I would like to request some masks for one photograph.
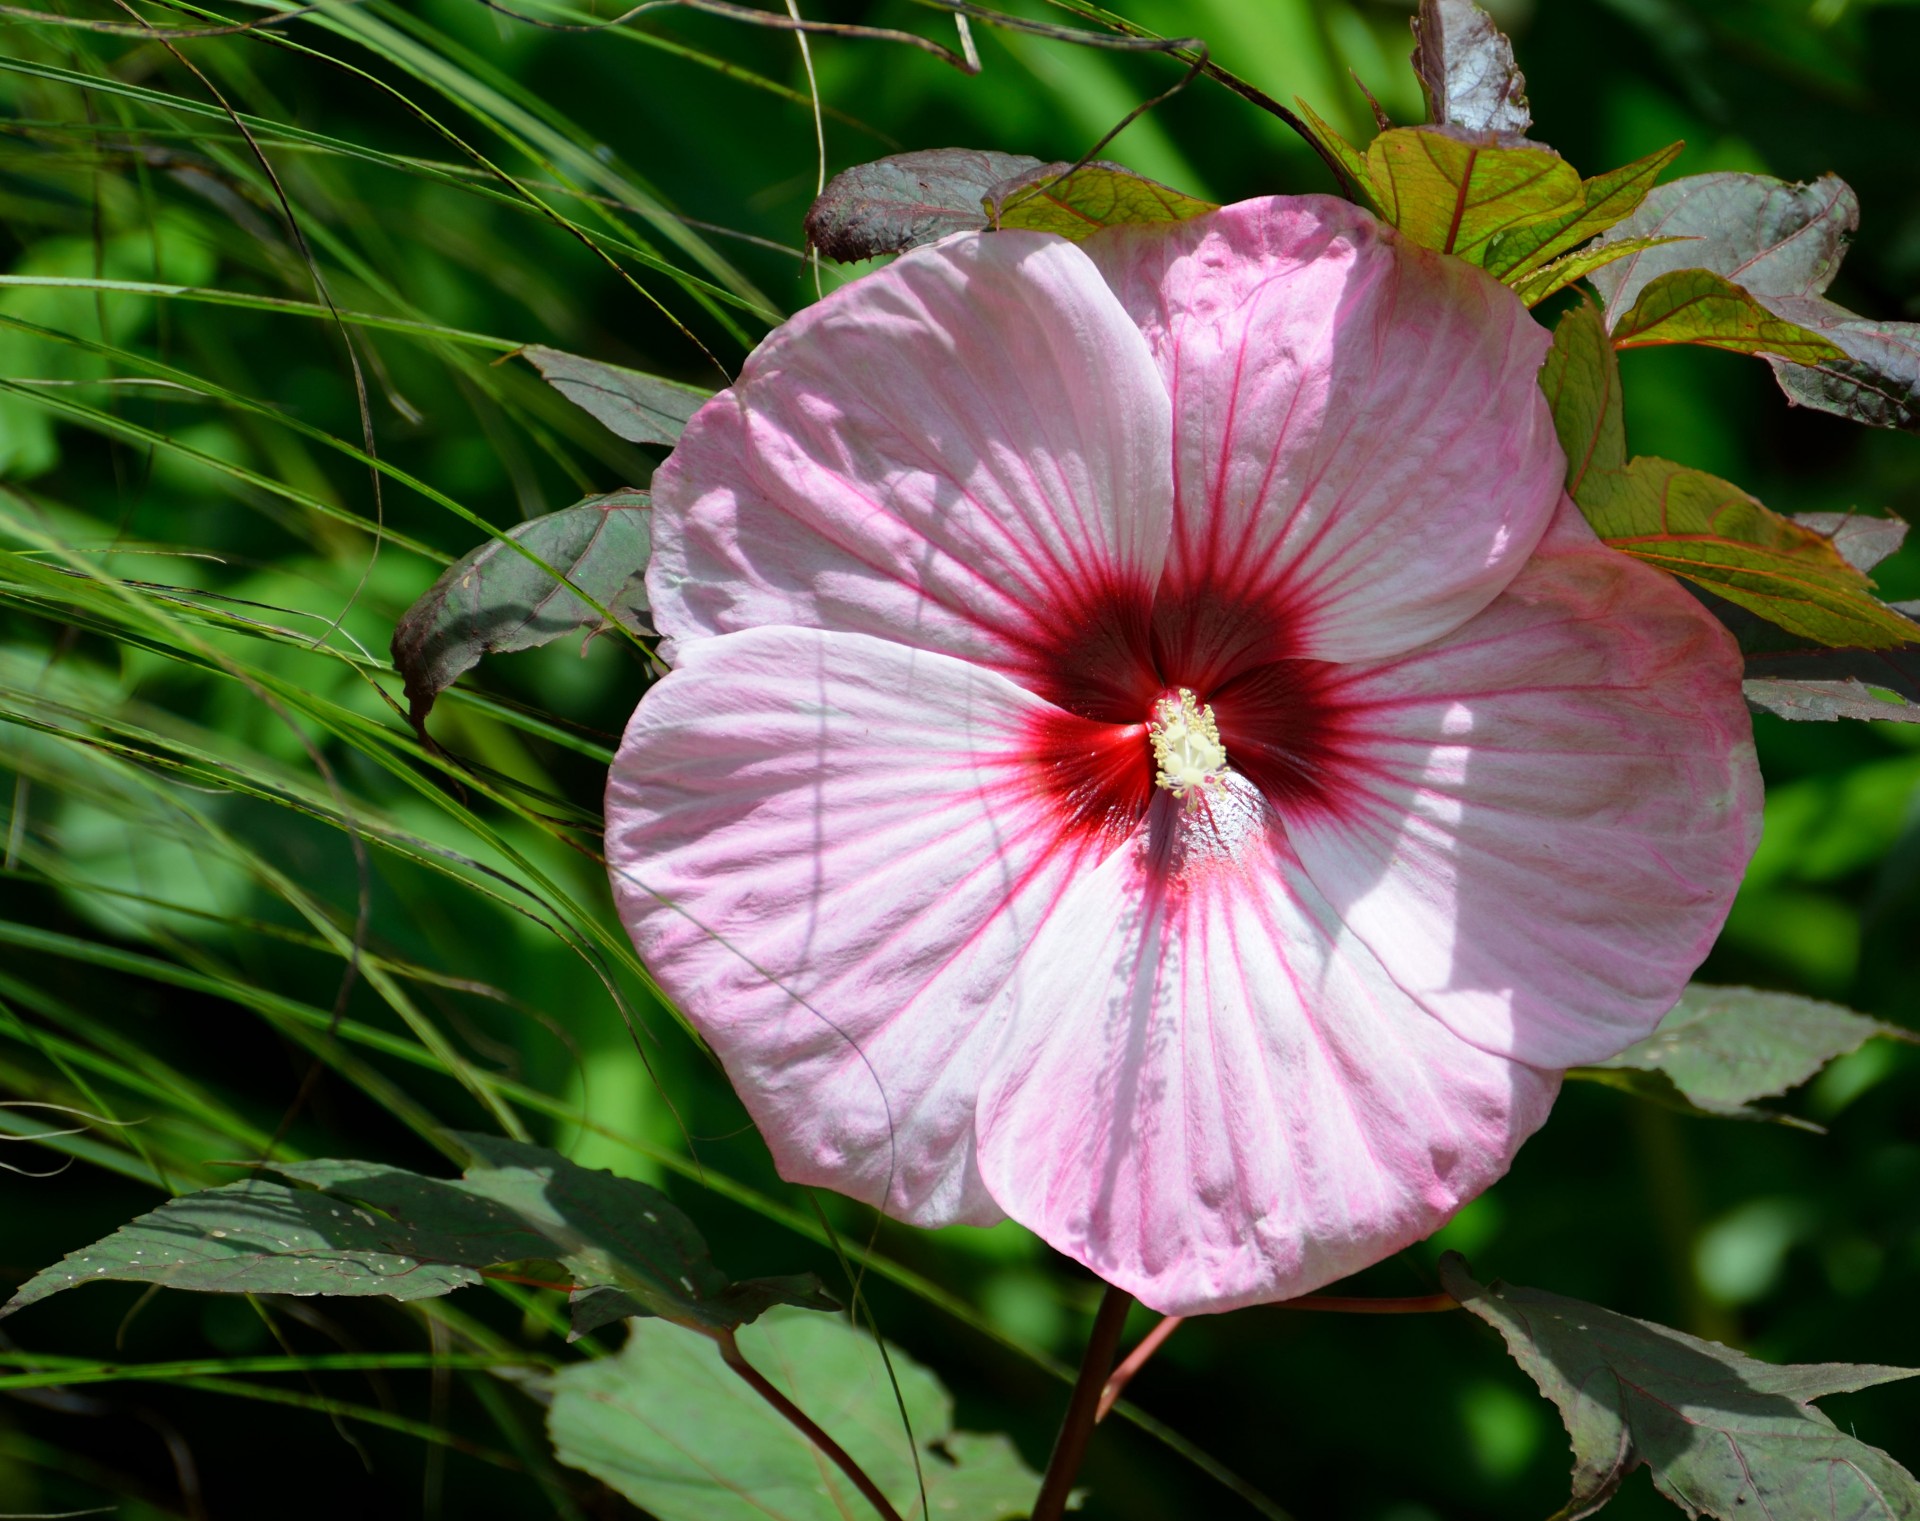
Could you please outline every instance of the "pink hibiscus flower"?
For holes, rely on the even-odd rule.
[[[769,337],[656,476],[650,596],[672,670],[640,702],[611,772],[606,838],[621,913],[648,968],[716,1049],[788,1179],[829,1186],[924,1226],[1012,1218],[1159,1311],[1209,1311],[1304,1293],[1426,1236],[1498,1176],[1547,1112],[1563,1067],[1605,1057],[1651,1030],[1717,934],[1757,835],[1760,790],[1733,642],[1676,583],[1598,544],[1560,488],[1565,464],[1536,377],[1549,340],[1506,289],[1467,264],[1412,247],[1353,207],[1312,197],[1251,201],[1178,226],[1110,230],[1078,245],[1036,233],[957,235],[832,294]]]

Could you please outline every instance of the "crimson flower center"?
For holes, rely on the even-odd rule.
[[[1235,774],[1247,780],[1280,818],[1336,808],[1357,763],[1352,709],[1343,699],[1340,667],[1301,655],[1300,618],[1281,588],[1255,594],[1231,587],[1151,588],[1111,583],[1049,610],[1025,642],[1013,676],[1055,705],[1022,747],[1031,781],[1053,802],[1062,826],[1109,836],[1133,832],[1159,792],[1197,806]]]

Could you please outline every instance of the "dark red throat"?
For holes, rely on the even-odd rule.
[[[1280,820],[1337,806],[1341,779],[1356,761],[1338,666],[1298,655],[1297,621],[1280,592],[1261,596],[1110,582],[1040,613],[1013,676],[1057,707],[1027,740],[1035,784],[1058,807],[1064,829],[1114,838],[1130,835],[1144,818],[1156,792],[1147,723],[1162,695],[1185,687],[1212,708],[1232,768],[1255,785]]]

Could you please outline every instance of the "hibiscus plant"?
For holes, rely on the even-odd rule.
[[[565,1312],[568,1338],[616,1336],[617,1351],[510,1375],[544,1406],[553,1456],[659,1517],[1055,1518],[1084,1504],[1080,1462],[1131,1381],[1186,1320],[1253,1308],[1484,1321],[1564,1421],[1575,1465],[1563,1518],[1593,1514],[1636,1469],[1688,1516],[1920,1517],[1920,1481],[1812,1403],[1920,1372],[1870,1363],[1784,1364],[1440,1257],[1420,1295],[1343,1293],[1339,1282],[1432,1238],[1504,1174],[1572,1079],[1695,1115],[1746,1121],[1835,1058],[1906,1031],[1810,998],[1695,983],[1759,843],[1763,797],[1751,719],[1920,721],[1920,622],[1871,580],[1905,525],[1855,513],[1783,514],[1696,465],[1629,452],[1619,353],[1691,343],[1764,360],[1789,404],[1885,429],[1920,432],[1920,325],[1852,314],[1827,297],[1859,213],[1848,185],[1725,171],[1668,178],[1680,144],[1588,177],[1537,139],[1510,42],[1471,0],[1419,0],[1412,58],[1428,117],[1353,144],[1305,102],[1274,102],[1217,66],[1204,46],[1074,4],[1111,41],[1220,80],[1303,135],[1326,170],[1324,189],[1216,204],[1098,157],[1050,163],[993,148],[913,149],[848,168],[820,190],[804,228],[814,258],[861,267],[763,338],[720,392],[536,344],[517,357],[621,441],[667,452],[653,475],[497,533],[449,567],[392,636],[416,753],[456,787],[500,782],[431,737],[434,703],[484,657],[584,635],[636,643],[635,706],[606,773],[603,852],[612,905],[653,991],[723,1068],[781,1176],[921,1229],[1015,1223],[1101,1285],[1043,1473],[1005,1436],[964,1432],[937,1377],[884,1342],[862,1285],[880,1254],[813,1215],[847,1273],[731,1277],[681,1200],[502,1131],[435,1131],[461,1177],[259,1148],[240,1180],[185,1192],[24,1281],[2,1314],[102,1278],[198,1292],[429,1299],[488,1281]],[[952,3],[966,65],[969,19],[1016,23]]]

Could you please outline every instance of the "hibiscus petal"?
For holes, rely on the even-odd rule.
[[[1350,671],[1339,695],[1354,765],[1342,783],[1339,807],[1287,820],[1290,837],[1309,876],[1399,983],[1461,1035],[1490,1051],[1557,1068],[1603,1059],[1646,1034],[1675,1001],[1717,936],[1759,835],[1761,789],[1733,639],[1677,582],[1599,544],[1569,501],[1534,560],[1498,601],[1452,635],[1390,664]]]
[[[1171,403],[1143,339],[1083,252],[1063,240],[1029,232],[964,235],[916,251],[836,292],[777,330],[749,358],[738,383],[699,412],[654,481],[654,550],[647,582],[656,626],[678,646],[691,637],[776,623],[863,632],[1021,672],[1073,605],[1131,590],[1144,604],[1164,562],[1171,511]]]
[[[1016,981],[1016,962],[1068,880],[1100,846],[1061,827],[1059,813],[1030,783],[1018,759],[1025,734],[1058,711],[991,671],[862,635],[770,627],[685,643],[679,665],[650,691],[631,722],[609,777],[606,841],[619,910],[647,967],[715,1049],[788,1179],[831,1186],[920,1225],[1001,1219],[972,1161],[976,1089]]]
[[[1082,244],[1147,336],[1175,400],[1175,544],[1166,582],[1285,616],[1293,648],[1273,652],[1345,661],[1394,655],[1444,634],[1484,607],[1514,577],[1547,526],[1557,502],[1565,465],[1536,375],[1551,340],[1507,289],[1478,269],[1406,243],[1366,213],[1326,196],[1252,200],[1170,227],[1108,229]]]
[[[1269,817],[1239,842],[1233,863],[1209,863],[1170,881],[1138,855],[1118,852],[1073,884],[1024,956],[1017,1012],[980,1095],[979,1166],[1000,1207],[1061,1250],[1164,1314],[1215,1311],[1307,1293],[1427,1236],[1505,1171],[1517,1147],[1546,1118],[1558,1077],[1489,1054],[1461,1040],[1395,986],[1299,871]]]

